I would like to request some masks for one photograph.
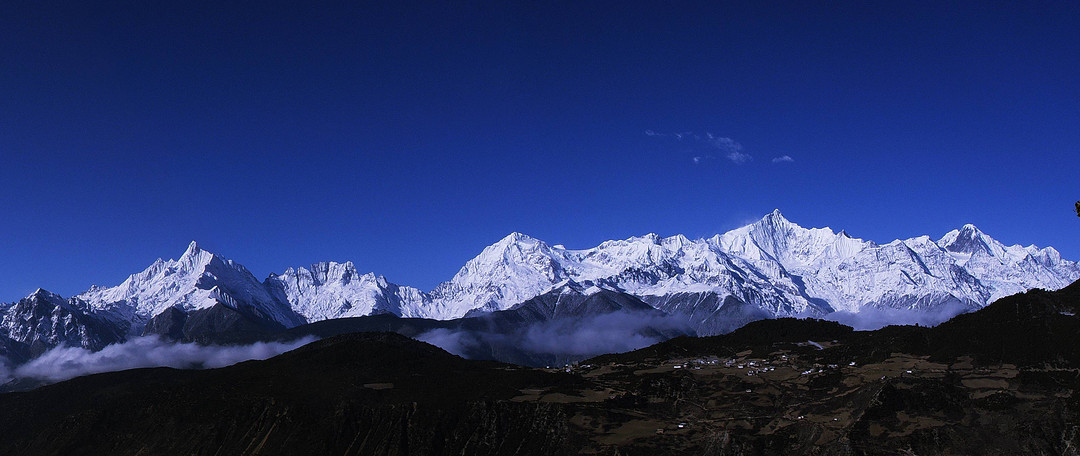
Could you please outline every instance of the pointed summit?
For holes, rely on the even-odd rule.
[[[177,261],[183,268],[190,269],[203,269],[212,261],[218,257],[212,253],[200,248],[196,241],[192,241],[184,252]]]
[[[303,323],[302,319],[289,309],[287,302],[273,295],[242,265],[202,249],[197,242],[192,241],[179,259],[166,261],[158,260],[141,272],[133,274],[118,286],[107,288],[96,287],[76,297],[87,303],[91,308],[101,310],[117,310],[131,317],[134,332],[141,332],[144,324],[170,307],[186,312],[210,308],[220,303],[236,310],[238,303],[244,304],[244,310],[255,318],[272,321],[288,328]]]
[[[518,232],[513,232],[486,248],[473,260],[488,260],[505,255],[512,251],[525,251],[548,250],[549,248],[544,242],[525,234]]]
[[[759,226],[787,227],[794,224],[787,219],[786,219],[779,209],[774,209],[773,211],[766,215],[759,221],[753,224]]]
[[[981,251],[993,254],[993,249],[991,245],[993,241],[984,233],[972,224],[966,224],[959,230],[954,230],[946,234],[938,243],[944,249],[952,252],[972,254],[976,252]]]
[[[49,301],[64,301],[63,297],[57,294],[48,291],[42,288],[39,288],[25,298],[28,299],[39,299]]]
[[[785,217],[778,208],[772,211],[764,216],[762,220],[776,220],[787,221],[786,217]]]
[[[753,227],[757,230],[763,230],[768,232],[781,233],[787,233],[793,228],[799,227],[785,218],[779,209],[774,209],[772,212],[766,215],[760,220],[751,225]]]
[[[523,242],[531,242],[536,240],[528,235],[516,231],[509,234],[503,238],[499,240],[496,244],[501,245],[506,245]]]

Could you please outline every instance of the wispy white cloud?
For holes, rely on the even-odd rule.
[[[888,325],[910,325],[935,326],[965,312],[969,312],[973,310],[967,306],[957,302],[951,302],[939,306],[935,308],[922,310],[865,308],[856,313],[839,311],[825,315],[823,319],[838,322],[852,327],[857,330],[876,330]]]
[[[697,155],[691,158],[694,164],[701,164],[718,158],[714,155],[710,154],[705,154],[701,155]]]
[[[722,151],[728,159],[737,164],[745,163],[752,160],[752,156],[744,151],[742,145],[731,138],[716,136],[707,132],[706,134],[707,142],[717,149]]]
[[[650,129],[645,131],[645,135],[653,137],[670,137],[674,138],[679,141],[686,139],[699,139],[697,135],[696,135],[691,132],[685,132],[663,133],[654,131]]]
[[[534,353],[578,357],[582,358],[605,353],[619,353],[633,350],[657,343],[665,338],[659,335],[664,332],[675,332],[684,333],[688,331],[685,321],[675,316],[636,312],[613,312],[608,314],[571,318],[567,317],[535,323],[525,328],[506,333],[440,328],[420,334],[415,338],[438,346],[451,353],[467,357],[473,352],[486,353],[513,347]]]
[[[794,162],[794,159],[788,155],[784,155],[782,156],[776,157],[772,159],[772,163],[787,163]]]
[[[201,345],[193,343],[178,343],[165,341],[155,336],[136,337],[124,343],[110,345],[95,353],[84,348],[60,346],[53,348],[27,363],[14,368],[7,366],[0,358],[0,384],[15,378],[26,378],[49,383],[61,381],[83,375],[137,368],[162,366],[185,369],[223,367],[247,360],[269,358],[314,341],[312,336],[289,342],[260,342],[249,345],[227,346]]]
[[[749,153],[745,152],[742,145],[736,141],[728,137],[717,136],[707,131],[704,136],[691,132],[665,133],[657,132],[653,130],[646,130],[645,135],[653,137],[670,137],[680,141],[689,140],[720,151],[724,157],[736,164],[742,164],[750,161],[754,158]],[[692,157],[692,161],[697,165],[708,159],[715,158],[711,155],[705,154]]]
[[[752,160],[752,156],[746,153],[739,151],[732,151],[726,154],[726,158],[737,164],[745,163]]]

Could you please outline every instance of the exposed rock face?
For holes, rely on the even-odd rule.
[[[27,361],[30,356],[30,348],[26,345],[13,340],[5,336],[0,336],[0,364],[7,362],[18,364]]]
[[[209,343],[224,343],[256,340],[268,334],[285,330],[284,326],[273,320],[263,319],[219,303],[210,307],[186,311],[176,308],[168,308],[148,322],[143,335],[155,334],[179,341]]]
[[[55,346],[64,344],[96,350],[123,339],[122,331],[105,318],[90,311],[84,302],[74,299],[66,300],[58,295],[40,289],[29,296],[0,310],[0,335],[30,347],[30,352],[35,355]]]

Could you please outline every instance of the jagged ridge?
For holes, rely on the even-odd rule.
[[[510,234],[467,262],[453,278],[428,292],[390,282],[380,275],[359,273],[353,263],[326,262],[290,269],[259,282],[244,266],[201,249],[194,241],[178,260],[160,260],[112,288],[95,287],[69,300],[38,297],[36,306],[16,303],[0,306],[3,319],[0,335],[21,343],[93,345],[151,330],[173,333],[195,321],[215,321],[222,327],[291,326],[327,319],[378,314],[450,320],[471,313],[504,310],[573,281],[585,294],[606,290],[629,293],[663,311],[681,316],[700,334],[724,333],[755,319],[789,316],[822,316],[834,311],[859,312],[868,308],[932,310],[949,304],[975,310],[998,298],[1033,288],[1059,289],[1080,277],[1080,268],[1052,248],[1005,246],[969,224],[936,240],[924,236],[878,244],[824,228],[807,229],[787,220],[776,210],[755,223],[706,239],[691,240],[681,235],[661,237],[654,234],[604,242],[592,249],[572,250],[518,233]],[[186,318],[199,311],[200,318]]]

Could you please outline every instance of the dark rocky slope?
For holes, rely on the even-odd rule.
[[[601,356],[564,369],[540,370],[458,358],[426,344],[388,333],[336,336],[265,361],[246,362],[227,368],[203,371],[144,369],[89,376],[27,392],[0,394],[0,454],[376,454],[380,455],[501,454],[738,455],[759,454],[1076,454],[1080,441],[1080,372],[1077,338],[1080,333],[1080,284],[1053,292],[1038,290],[1003,299],[980,311],[932,328],[892,326],[867,333],[826,321],[784,319],[755,322],[728,335],[704,338],[682,337],[629,353]]]
[[[508,402],[523,389],[539,385],[576,385],[580,378],[493,363],[466,361],[427,344],[384,332],[333,337],[263,362],[246,362],[228,368],[200,371],[179,371],[165,368],[143,369],[84,377],[28,392],[0,395],[0,454],[462,454],[502,454],[509,448],[519,448],[532,454],[565,454],[571,442],[564,411],[552,405]]]

